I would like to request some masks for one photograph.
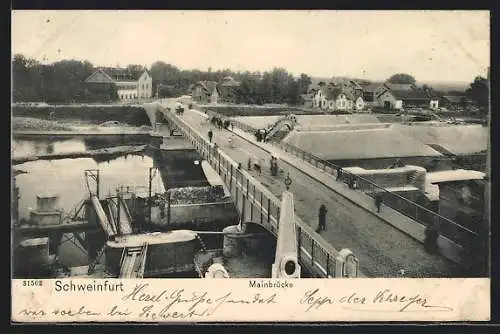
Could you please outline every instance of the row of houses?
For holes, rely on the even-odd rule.
[[[327,111],[361,111],[370,109],[374,107],[397,110],[413,106],[433,109],[437,109],[439,106],[440,97],[432,90],[428,88],[421,88],[411,84],[395,84],[387,83],[359,82],[352,80],[337,82],[333,81],[328,83],[322,81],[309,87],[308,93],[301,96],[305,107]]]
[[[326,111],[365,111],[376,107],[397,110],[414,106],[438,109],[440,105],[463,105],[470,101],[461,96],[440,96],[432,89],[420,87],[410,84],[393,84],[385,82],[370,82],[345,79],[346,80],[333,80],[329,82],[321,81],[310,85],[306,94],[301,95],[302,102],[304,108]],[[100,67],[85,80],[87,84],[112,84],[116,86],[119,99],[123,101],[131,101],[141,99],[148,99],[153,97],[153,88],[152,77],[146,68],[133,70],[121,68]],[[219,83],[212,81],[200,81],[190,85],[189,92],[195,102],[202,104],[231,103],[236,103],[236,92],[241,83],[228,75]]]
[[[360,82],[353,80],[321,82],[311,84],[306,94],[301,95],[302,104],[304,108],[326,111],[366,111],[376,107],[392,110],[399,110],[412,107],[422,107],[436,110],[442,105],[456,105],[465,103],[464,97],[450,96],[441,96],[432,89],[409,84],[393,84],[385,82]],[[236,103],[236,89],[240,86],[239,82],[228,76],[224,78],[220,84],[214,81],[200,81],[191,85],[188,90],[194,101],[203,104],[209,103],[214,104],[223,102]]]

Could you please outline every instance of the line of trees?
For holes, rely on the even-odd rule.
[[[224,77],[229,76],[242,84],[234,90],[237,103],[259,104],[270,103],[286,103],[294,105],[300,103],[300,95],[306,93],[312,79],[304,73],[297,80],[283,68],[276,68],[268,72],[234,72],[228,69],[215,71],[182,70],[173,65],[158,61],[153,64],[149,70],[153,80],[153,94],[158,93],[159,97],[174,97],[188,93],[189,85],[204,80],[221,83]],[[34,59],[28,58],[17,53],[12,59],[13,89],[13,102],[37,102],[60,103],[83,102],[110,102],[118,99],[115,85],[93,84],[85,83],[85,81],[96,69],[93,64],[87,61],[64,60],[48,64],[43,64]],[[126,67],[132,71],[137,70],[141,65],[131,64]]]
[[[35,102],[61,103],[78,102],[89,102],[112,101],[117,98],[116,86],[112,85],[99,85],[95,86],[85,83],[85,79],[89,77],[95,70],[92,64],[87,61],[82,62],[73,60],[64,60],[50,64],[42,64],[34,59],[27,58],[22,55],[16,54],[12,61],[12,78],[13,76],[12,94],[14,102],[20,102],[24,101]]]

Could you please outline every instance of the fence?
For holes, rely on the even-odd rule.
[[[388,190],[361,176],[342,171],[342,179],[350,181],[353,184],[363,184],[365,193],[369,196],[373,197],[378,193],[383,193],[383,198],[390,198],[384,204],[409,217],[425,226],[431,226],[437,229],[440,234],[448,238],[458,244],[464,247],[471,246],[473,243],[482,242],[478,239],[487,237],[480,233],[479,228],[474,230],[461,225],[439,214]],[[315,167],[320,169],[337,178],[337,174],[341,167],[320,158],[288,143],[278,141],[277,145],[286,152],[296,156]],[[232,120],[234,126],[239,128],[244,131],[254,134],[258,130],[238,120]],[[475,227],[483,222],[475,222]]]
[[[228,187],[235,204],[244,221],[249,221],[259,224],[275,235],[278,235],[281,200],[279,199],[246,171],[238,168],[238,164],[223,152],[187,125],[176,115],[170,112],[164,111],[165,115],[181,130],[185,137],[197,150],[200,154],[218,173]],[[338,261],[342,261],[339,257],[339,253],[320,236],[313,231],[306,223],[296,216],[296,227],[299,249],[299,262],[317,277],[338,277],[344,275],[337,269]]]

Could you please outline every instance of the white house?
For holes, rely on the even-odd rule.
[[[327,85],[322,85],[317,89],[313,91],[313,107],[318,108],[324,110],[332,111],[339,110],[352,110],[359,107],[362,108],[364,107],[364,103],[361,97],[355,98],[351,91],[342,86],[338,86],[331,84]]]
[[[99,68],[85,80],[86,83],[101,84],[114,84],[117,88],[118,98],[125,101],[129,100],[146,99],[153,97],[152,80],[151,76],[146,68],[134,71],[129,69],[115,68]]]

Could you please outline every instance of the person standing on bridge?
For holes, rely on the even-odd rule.
[[[380,213],[382,201],[382,197],[381,194],[377,193],[375,196],[375,203],[377,210],[378,213]]]
[[[211,128],[208,132],[208,136],[210,143],[212,142],[213,134],[213,132]]]
[[[318,220],[318,227],[317,232],[326,230],[326,218],[327,210],[325,205],[323,204],[322,204],[319,209]]]

